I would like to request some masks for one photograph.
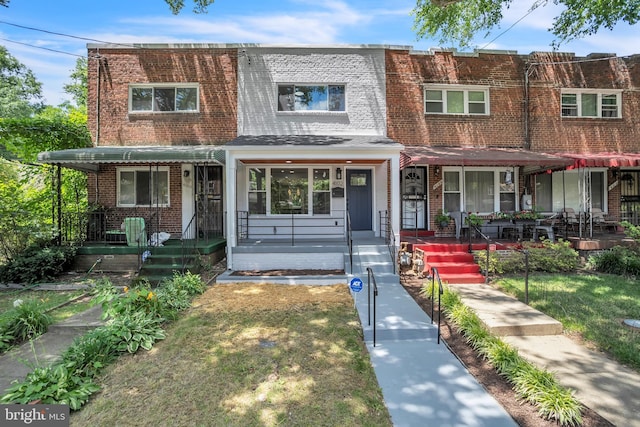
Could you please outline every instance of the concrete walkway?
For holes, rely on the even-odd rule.
[[[87,310],[50,327],[49,331],[36,339],[32,343],[25,343],[0,356],[0,395],[4,395],[13,380],[21,380],[37,366],[47,366],[58,359],[61,355],[73,342],[75,338],[104,323],[100,319],[102,312],[101,306],[95,306]]]
[[[471,308],[491,331],[518,349],[520,355],[536,365],[553,373],[560,384],[575,391],[575,395],[578,400],[618,427],[640,427],[640,374],[608,358],[602,353],[590,350],[562,334],[562,326],[555,320],[535,310],[514,298],[486,285],[451,285],[461,296],[463,303]]]
[[[386,246],[372,243],[358,242],[354,244],[354,276],[360,278],[364,284],[362,291],[354,294],[355,302],[363,327],[365,340],[375,372],[394,426],[485,426],[489,427],[518,426],[500,404],[482,387],[443,343],[437,344],[437,328],[399,283],[399,277],[391,271],[390,255]],[[373,305],[371,311],[371,324],[369,324],[367,267],[371,267],[374,272],[378,290],[376,302],[376,321],[373,320]],[[376,342],[374,347],[373,336],[374,324],[376,328]],[[371,284],[371,303],[373,304],[373,288]]]

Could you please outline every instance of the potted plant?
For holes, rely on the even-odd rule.
[[[447,212],[441,209],[441,211],[440,209],[435,217],[435,222],[442,228],[447,227],[449,224],[451,218]]]
[[[478,227],[480,226],[484,223],[484,219],[477,214],[476,214],[469,212],[467,218],[465,218],[465,223],[471,227]]]

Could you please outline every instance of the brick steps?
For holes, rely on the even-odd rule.
[[[424,274],[429,275],[435,266],[442,281],[451,284],[480,284],[485,283],[485,278],[481,273],[480,267],[475,263],[473,255],[467,251],[469,248],[467,244],[454,243],[450,244],[440,243],[435,243],[431,244],[422,244],[414,245],[413,250],[422,252],[424,261]],[[485,249],[484,245],[480,244],[471,246],[473,250]]]

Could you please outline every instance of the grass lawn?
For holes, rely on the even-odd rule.
[[[85,291],[81,290],[67,291],[55,291],[27,290],[27,291],[11,289],[8,289],[0,291],[0,313],[2,313],[13,308],[13,302],[18,299],[25,301],[36,300],[41,304],[44,310],[48,310],[83,294]]]
[[[562,322],[566,331],[579,333],[583,339],[609,354],[617,360],[640,372],[640,331],[623,325],[623,319],[640,319],[640,285],[638,281],[613,275],[597,274],[590,275],[584,274],[561,275],[557,274],[536,274],[529,277],[529,304],[534,308]],[[496,280],[495,285],[524,301],[524,279],[520,277],[506,277]]]
[[[390,420],[363,341],[361,329],[347,286],[246,285],[215,285],[193,302],[193,308],[167,328],[167,339],[156,344],[152,350],[122,357],[107,368],[98,382],[102,388],[81,410],[71,415],[71,425],[111,426],[116,425],[313,426],[391,426]]]

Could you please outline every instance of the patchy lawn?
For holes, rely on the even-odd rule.
[[[110,426],[115,425],[198,425],[251,426],[337,426],[391,426],[390,420],[363,341],[359,321],[346,285],[324,286],[260,285],[253,284],[232,285],[215,285],[195,301],[192,309],[167,329],[167,337],[150,351],[124,357],[106,369],[100,383],[102,390],[80,411],[71,416],[71,425]]]

